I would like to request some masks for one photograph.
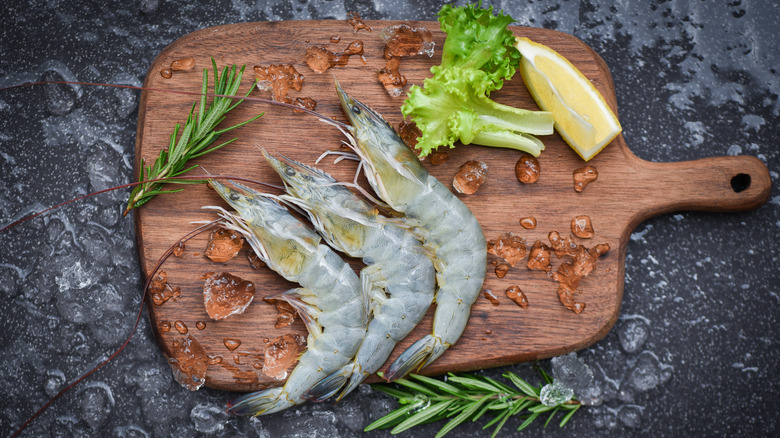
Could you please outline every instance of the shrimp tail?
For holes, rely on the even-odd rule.
[[[304,393],[303,397],[312,401],[318,402],[323,401],[333,396],[341,389],[343,389],[335,401],[339,401],[344,397],[355,389],[364,381],[368,374],[362,371],[360,365],[354,362],[346,365],[329,376],[326,377]]]
[[[405,376],[413,371],[419,370],[435,360],[445,352],[449,346],[441,341],[438,337],[430,334],[417,341],[401,354],[388,368],[384,375],[385,379],[389,382],[396,380]]]
[[[293,405],[283,395],[283,388],[278,387],[247,394],[231,401],[227,405],[226,413],[242,416],[256,416],[279,411]]]
[[[335,401],[339,401],[348,394],[357,388],[365,379],[368,374],[361,371],[358,366],[356,366],[349,378],[349,380]]]
[[[303,394],[303,398],[316,402],[324,401],[332,396],[340,390],[347,382],[354,372],[355,364],[353,363],[348,363],[340,369],[328,376],[324,378]]]

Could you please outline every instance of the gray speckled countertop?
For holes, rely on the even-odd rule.
[[[612,70],[626,142],[640,158],[662,162],[741,154],[756,156],[768,166],[774,185],[770,201],[758,210],[738,214],[682,213],[665,215],[643,223],[632,233],[627,253],[624,301],[619,321],[606,338],[577,354],[596,376],[588,392],[602,403],[579,411],[564,429],[534,423],[526,433],[560,436],[714,436],[770,436],[778,433],[780,274],[780,194],[777,187],[780,168],[780,73],[780,54],[776,46],[780,7],[772,0],[701,1],[531,0],[489,2],[513,16],[520,25],[552,28],[576,35],[596,50]],[[126,337],[140,302],[142,288],[131,218],[120,216],[125,192],[89,199],[0,234],[0,435],[7,436],[62,387],[110,355]],[[369,19],[433,19],[442,2],[425,0],[269,1],[194,2],[151,0],[128,2],[11,1],[0,6],[0,87],[47,78],[140,85],[153,58],[173,40],[203,27],[246,21],[343,18],[352,10]],[[392,408],[395,402],[365,387],[338,404],[310,404],[270,416],[253,419],[228,417],[222,407],[234,394],[205,389],[191,393],[177,384],[156,344],[145,315],[138,331],[122,355],[57,401],[24,432],[24,436],[189,436],[312,437],[389,436],[389,432],[361,433],[363,427]],[[66,86],[0,91],[0,224],[78,195],[131,180],[138,93],[124,90]],[[530,363],[484,371],[495,378],[508,369],[535,379]],[[450,436],[486,436],[480,422],[457,428]],[[424,426],[406,436],[432,436],[442,424]],[[512,419],[500,436],[510,436],[521,420]],[[549,371],[551,360],[539,364]]]

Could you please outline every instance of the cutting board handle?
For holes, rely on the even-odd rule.
[[[653,216],[674,211],[692,210],[722,212],[732,212],[756,209],[767,201],[771,192],[771,180],[767,167],[757,157],[747,156],[723,156],[681,162],[657,163],[638,159],[638,174],[642,175],[634,189],[644,208],[637,219],[640,221]]]

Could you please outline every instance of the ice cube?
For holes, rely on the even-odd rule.
[[[105,382],[96,381],[91,383],[82,390],[80,400],[80,414],[81,420],[85,422],[91,430],[96,431],[104,425],[111,414],[113,407],[115,403],[111,389]]]
[[[628,353],[635,353],[641,349],[648,337],[649,333],[649,328],[647,324],[640,319],[630,319],[619,324],[617,328],[618,337],[622,348]]]
[[[571,400],[574,395],[574,391],[568,387],[556,380],[553,380],[553,382],[548,384],[543,387],[540,393],[540,400],[544,406],[554,406]]]
[[[639,356],[627,374],[623,383],[629,389],[634,389],[640,392],[644,392],[653,389],[666,381],[671,377],[670,366],[661,364],[659,360],[653,353],[646,351]],[[621,385],[621,391],[625,386]]]
[[[66,381],[66,377],[62,371],[58,369],[51,369],[46,372],[48,378],[44,386],[44,392],[50,397],[52,397],[58,393]]]
[[[641,411],[640,407],[633,405],[629,405],[621,408],[618,414],[618,420],[626,426],[630,428],[639,428],[641,424]]]
[[[593,380],[593,372],[589,366],[585,364],[584,360],[577,357],[576,353],[573,352],[563,356],[555,357],[551,360],[552,366],[552,373],[555,380],[579,393],[579,390],[586,388]]]
[[[227,413],[225,413],[224,409],[218,406],[205,403],[199,403],[193,407],[190,413],[190,417],[194,425],[195,429],[199,432],[207,434],[213,434],[223,430],[225,423],[229,418]]]

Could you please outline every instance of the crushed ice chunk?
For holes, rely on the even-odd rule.
[[[258,417],[251,417],[248,421],[257,438],[271,438],[271,434]]]
[[[110,416],[115,403],[111,389],[105,382],[91,382],[88,386],[83,389],[81,393],[80,404],[80,414],[81,420],[85,422],[92,431],[97,431],[104,425]]]
[[[633,389],[640,392],[644,392],[652,389],[668,381],[671,376],[671,367],[660,363],[659,359],[651,352],[645,350],[637,359],[633,366],[627,374],[624,381],[624,385],[621,385],[621,390],[628,390]]]
[[[593,421],[594,425],[597,429],[604,429],[613,430],[617,428],[618,423],[616,410],[608,407],[603,407],[601,410],[595,413],[596,416]]]
[[[262,370],[264,374],[273,379],[282,380],[286,378],[288,374],[287,369],[297,361],[301,352],[304,348],[306,344],[306,339],[297,334],[285,334],[274,339],[266,348],[264,352],[264,361]]]
[[[215,320],[223,319],[231,315],[243,313],[253,300],[255,292],[255,287],[253,283],[242,279],[226,272],[222,272],[221,274],[211,273],[204,274],[205,281],[203,287],[204,304],[209,317]]]
[[[47,373],[48,378],[44,386],[44,392],[50,397],[52,397],[58,393],[66,381],[66,377],[62,371],[58,369],[54,369],[50,370],[47,370],[46,375]]]
[[[634,405],[629,405],[621,408],[618,414],[618,417],[621,423],[630,428],[639,428],[641,425],[641,407]]]
[[[140,0],[139,4],[139,8],[142,13],[149,15],[156,11],[159,6],[160,0]]]
[[[641,349],[648,337],[649,333],[649,328],[646,323],[638,319],[630,319],[620,324],[617,329],[618,336],[622,349],[628,353],[635,353]]]
[[[43,89],[46,96],[46,107],[49,112],[56,116],[61,116],[69,114],[75,107],[79,98],[81,98],[83,92],[80,85],[76,84],[50,84]],[[64,63],[54,60],[48,60],[41,64],[39,68],[43,73],[41,79],[43,81],[63,81],[76,82],[78,79]]]
[[[77,261],[69,267],[64,269],[62,275],[54,278],[59,288],[60,292],[64,292],[70,289],[83,289],[93,284],[93,280],[89,273],[85,270],[80,261]]]
[[[553,382],[546,385],[541,389],[540,398],[541,403],[546,406],[555,406],[571,400],[574,395],[574,390],[566,386],[557,380],[553,380]]]
[[[555,381],[571,389],[576,392],[587,387],[592,382],[594,377],[593,372],[589,366],[585,364],[584,360],[577,357],[576,353],[573,352],[566,355],[555,357],[551,359],[552,367],[552,373]]]
[[[288,409],[284,414],[284,421],[268,423],[269,431],[271,436],[283,436],[291,438],[332,437],[344,436],[339,431],[336,425],[337,420],[335,414],[330,411],[318,411],[306,412],[303,416],[299,411],[295,411]]]
[[[193,407],[190,413],[190,417],[194,425],[195,429],[199,432],[207,434],[213,434],[219,432],[224,429],[224,425],[228,418],[228,414],[220,407],[205,403],[199,403]]]
[[[764,126],[766,122],[764,118],[760,116],[752,114],[747,114],[742,117],[741,123],[744,130],[750,130],[759,131],[763,125]]]
[[[734,156],[738,155],[742,153],[742,149],[739,145],[733,144],[728,147],[726,154],[730,156]]]
[[[347,399],[349,400],[344,400],[334,406],[335,413],[340,423],[347,427],[350,430],[357,433],[362,431],[366,424],[368,423],[365,419],[361,404],[353,399]]]
[[[189,334],[185,336],[175,339],[171,348],[171,356],[168,360],[173,372],[174,378],[184,387],[192,391],[199,389],[205,382],[205,377],[210,360],[206,351],[196,339]]]

